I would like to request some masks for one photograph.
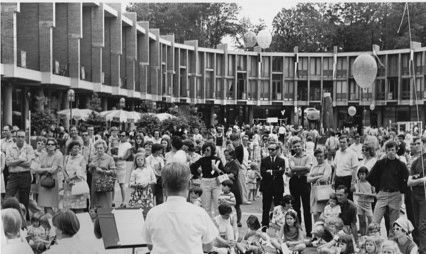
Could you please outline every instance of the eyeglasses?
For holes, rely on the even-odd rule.
[[[37,145],[44,145],[44,142],[37,142]]]
[[[20,135],[15,137],[19,138],[25,138],[25,136],[24,136],[23,136]]]
[[[268,148],[269,151],[274,151],[278,149],[279,148]]]
[[[88,134],[82,134],[82,136],[88,136]]]
[[[55,146],[57,144],[52,143],[48,143],[47,146]]]

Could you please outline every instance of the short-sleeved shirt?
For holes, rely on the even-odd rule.
[[[311,157],[306,154],[302,154],[301,156],[291,156],[289,160],[290,160],[290,163],[293,162],[295,166],[305,166],[310,167],[312,163]],[[295,175],[302,175],[301,173],[302,172],[296,172]],[[303,174],[304,175],[306,175],[310,172],[307,172]]]
[[[341,218],[344,224],[345,225],[349,225],[349,226],[353,223],[355,224],[357,221],[357,209],[355,205],[352,201],[348,200],[344,203],[340,203],[341,212],[339,217]]]
[[[203,254],[202,244],[211,243],[219,234],[218,230],[212,220],[204,209],[187,202],[184,197],[176,196],[169,196],[166,202],[154,207],[148,212],[143,230],[146,237],[146,243],[154,246],[150,254],[167,254],[171,253],[180,254]]]
[[[358,165],[358,158],[355,152],[354,151],[348,148],[344,151],[338,150],[335,157],[334,162],[336,166],[336,176],[342,177],[347,176],[352,176],[354,172],[353,171]]]
[[[24,143],[22,148],[20,150],[18,147],[15,143],[11,145],[6,153],[6,164],[8,165],[10,162],[15,161],[19,159],[23,159],[28,162],[32,161],[35,157],[34,151],[32,147],[28,144]],[[18,165],[16,166],[9,166],[9,172],[14,173],[30,171],[30,166],[26,167],[20,166],[22,165]]]

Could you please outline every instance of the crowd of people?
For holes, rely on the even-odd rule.
[[[255,125],[231,126],[226,129],[222,126],[212,127],[202,133],[197,128],[175,132],[159,130],[149,133],[142,128],[128,131],[115,127],[95,133],[94,127],[79,128],[71,126],[68,133],[62,126],[57,131],[43,130],[29,141],[26,132],[8,125],[3,126],[1,145],[1,162],[2,224],[6,239],[1,248],[5,253],[53,253],[77,253],[70,246],[78,244],[74,236],[81,227],[76,214],[88,212],[94,220],[96,236],[101,236],[96,212],[102,208],[141,208],[146,219],[144,228],[151,253],[200,253],[204,252],[225,253],[384,253],[405,254],[426,253],[426,199],[425,194],[426,132],[390,130],[383,128],[365,128],[360,134],[354,127],[323,132],[283,125],[272,126],[259,124]],[[251,205],[257,198],[262,200],[262,217],[251,215],[244,222],[241,210],[241,205]],[[247,224],[247,232],[240,234],[243,223]],[[382,230],[381,223],[384,217],[386,230]]]

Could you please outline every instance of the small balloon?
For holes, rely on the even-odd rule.
[[[362,54],[356,58],[353,64],[352,70],[353,76],[357,84],[362,88],[369,88],[373,84],[375,79],[377,75],[377,65],[376,61],[371,55],[367,54]]]
[[[375,105],[373,104],[370,105],[370,110],[373,111],[375,109]]]
[[[348,109],[348,113],[350,116],[354,116],[356,113],[356,108],[354,106],[350,106]]]
[[[255,32],[249,31],[248,32],[244,34],[243,38],[245,46],[247,47],[251,47],[255,46],[257,41]]]
[[[257,35],[257,42],[259,46],[263,49],[265,49],[269,47],[272,41],[272,37],[271,33],[266,30],[261,30]]]

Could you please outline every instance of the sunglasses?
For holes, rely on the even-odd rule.
[[[51,143],[47,143],[47,146],[55,146],[57,144]]]
[[[88,136],[88,134],[82,134],[82,136]]]
[[[268,148],[269,151],[274,151],[278,149],[279,148]]]
[[[15,136],[18,138],[25,138],[25,136]]]

